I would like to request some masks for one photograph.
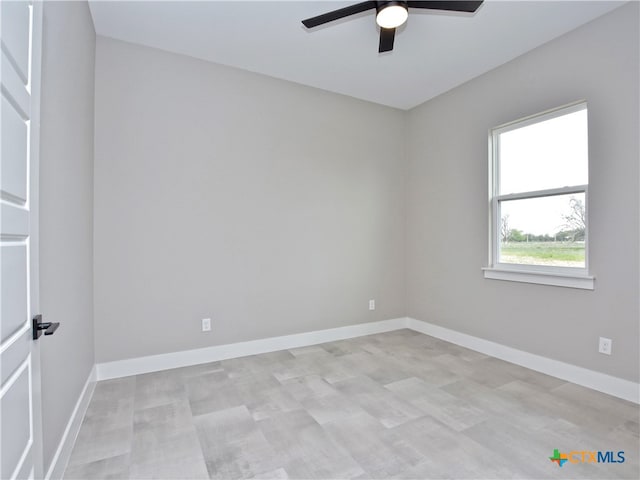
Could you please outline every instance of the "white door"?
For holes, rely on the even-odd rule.
[[[38,341],[32,341],[31,318],[38,313],[38,194],[39,94],[42,9],[40,1],[33,4],[26,0],[11,1],[1,0],[0,7],[1,68],[0,73],[1,95],[0,118],[0,288],[1,292],[0,301],[0,479],[5,479],[42,477],[39,357]]]

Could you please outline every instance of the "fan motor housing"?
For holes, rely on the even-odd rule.
[[[400,6],[408,10],[408,8],[407,1],[376,1],[376,13],[378,13],[385,8],[389,6]]]

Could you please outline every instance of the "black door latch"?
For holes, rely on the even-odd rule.
[[[45,335],[53,335],[58,328],[60,324],[59,322],[42,322],[42,315],[38,314],[32,320],[32,324],[33,340],[37,340],[41,336],[43,331]]]

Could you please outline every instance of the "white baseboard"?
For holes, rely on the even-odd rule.
[[[96,364],[98,380],[110,379],[193,365],[301,347],[373,334],[387,332],[406,328],[406,317],[394,319],[365,323],[348,326],[256,340],[189,350]]]
[[[640,400],[640,384],[630,381],[541,356],[452,330],[412,318],[407,318],[406,327],[411,329],[470,349],[552,376],[638,404]]]
[[[520,350],[412,318],[403,317],[394,319],[289,335],[190,350],[96,364],[97,380],[104,380],[240,357],[306,346],[407,328],[555,377],[636,403],[640,403],[640,384]]]
[[[84,417],[88,406],[94,391],[97,379],[96,366],[94,365],[87,379],[73,410],[50,465],[45,476],[45,480],[60,479],[62,478],[67,465]]]

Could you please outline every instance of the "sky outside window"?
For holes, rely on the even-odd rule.
[[[499,134],[500,167],[499,190],[500,195],[588,184],[588,145],[587,112],[586,108],[579,111]],[[506,213],[503,208],[502,216],[509,213],[510,227],[528,233],[539,235],[553,235],[562,229],[561,217],[570,213],[569,194],[546,198],[542,201],[510,202]]]

